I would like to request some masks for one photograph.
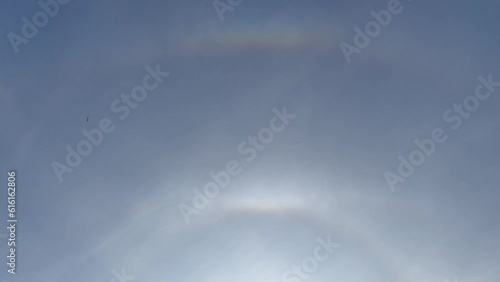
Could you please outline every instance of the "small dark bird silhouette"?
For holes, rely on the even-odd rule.
[[[88,122],[89,121],[89,117],[88,115],[86,121]]]

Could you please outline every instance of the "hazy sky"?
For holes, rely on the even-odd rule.
[[[17,275],[7,273],[7,242],[1,237],[0,248],[4,263],[0,275],[5,281],[80,282],[122,282],[113,275],[124,268],[138,282],[230,282],[302,282],[440,282],[457,278],[461,282],[498,281],[500,260],[499,173],[500,87],[472,111],[459,115],[453,107],[475,93],[482,78],[500,81],[498,1],[400,1],[401,13],[391,15],[390,23],[347,61],[339,45],[343,42],[354,46],[355,27],[363,28],[374,18],[369,12],[387,9],[389,1],[243,1],[219,17],[212,1],[73,1],[59,7],[36,34],[13,47],[10,32],[22,37],[23,16],[33,23],[33,15],[43,9],[34,1],[4,1],[0,19],[3,38],[0,42],[0,176],[2,220],[7,227],[7,170],[17,170]],[[178,205],[193,205],[194,189],[202,190],[211,179],[210,172],[224,171],[228,162],[238,162],[240,171],[187,225]],[[384,175],[388,171],[397,175],[400,155],[407,160],[418,147],[413,141],[428,139],[437,127],[448,137],[392,192]],[[85,137],[81,131],[99,128],[102,119],[109,119],[114,129],[75,167],[59,181],[52,163],[66,164],[66,145],[74,149]],[[340,246],[305,279],[292,275],[283,281],[282,274],[312,256],[320,238],[329,238]],[[256,150],[251,160],[237,148],[273,122],[284,126],[269,143]],[[143,85],[146,74],[148,83],[157,85],[125,117],[111,105],[126,107],[121,95],[129,95],[134,87]],[[275,116],[284,109],[296,117],[285,123]],[[149,73],[156,68],[170,75],[156,79]]]

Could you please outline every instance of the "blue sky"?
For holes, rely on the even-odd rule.
[[[244,0],[220,19],[211,1],[71,1],[63,6],[16,54],[7,34],[22,34],[22,16],[31,19],[40,8],[36,1],[5,1],[0,22],[2,26],[0,84],[0,184],[6,188],[8,170],[18,171],[17,275],[8,274],[6,264],[0,274],[5,281],[109,281],[123,268],[139,282],[160,281],[282,281],[283,273],[312,254],[319,238],[330,237],[341,246],[311,274],[309,281],[439,282],[456,278],[462,282],[489,282],[498,276],[500,224],[498,214],[500,88],[486,100],[454,131],[442,115],[476,91],[479,75],[500,81],[498,1],[401,1],[403,10],[348,63],[339,46],[343,42],[354,45],[355,28],[374,20],[369,11],[387,9],[388,1],[275,1],[271,3]],[[392,193],[383,174],[397,171],[400,155],[406,158],[417,148],[413,140],[430,138],[434,129],[442,128],[448,138]],[[192,204],[195,188],[201,190],[211,179],[209,173],[224,170],[231,159],[241,164],[241,173],[231,178],[230,184],[186,225],[179,204]],[[71,173],[65,173],[60,183],[52,165],[55,161],[65,165],[66,145],[74,148],[85,138],[81,130],[93,130],[107,117],[115,127]],[[169,73],[123,121],[111,108],[112,102],[142,83],[149,66]],[[296,117],[248,163],[237,146],[270,125],[275,110],[285,108]],[[7,219],[6,189],[2,188],[1,214]],[[8,256],[6,241],[1,238],[0,252]]]

